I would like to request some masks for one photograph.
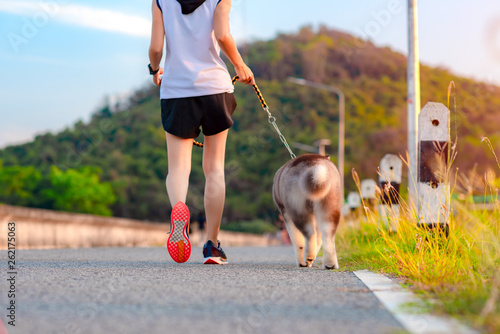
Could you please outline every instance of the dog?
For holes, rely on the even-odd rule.
[[[289,161],[278,170],[274,178],[273,187],[273,200],[283,217],[294,248],[298,267],[311,267],[322,244],[323,246],[323,269],[339,269],[335,245],[335,236],[341,214],[341,180],[339,171],[329,157],[316,154],[305,154]]]

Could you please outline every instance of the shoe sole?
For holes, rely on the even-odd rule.
[[[224,260],[220,257],[207,257],[209,258],[204,258],[204,264],[215,264],[224,265],[228,264],[227,260]]]
[[[191,252],[191,244],[187,235],[186,232],[189,222],[189,209],[184,203],[180,202],[173,207],[171,219],[172,228],[166,244],[168,251],[173,260],[178,263],[184,263],[189,259]]]

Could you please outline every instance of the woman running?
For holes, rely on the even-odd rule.
[[[193,141],[200,133],[200,126],[205,137],[203,152],[203,169],[206,181],[204,199],[206,218],[206,242],[203,248],[204,264],[227,264],[227,258],[218,241],[218,237],[225,200],[225,184],[224,171],[225,149],[228,130],[233,124],[231,117],[236,107],[230,75],[220,56],[221,49],[233,65],[240,82],[251,85],[255,84],[253,73],[244,62],[231,35],[229,25],[229,15],[231,7],[231,0],[153,0],[152,9],[153,18],[151,42],[149,50],[150,63],[149,68],[154,83],[160,87],[161,113],[163,127],[166,133],[168,156],[168,175],[166,181],[167,192],[172,206],[171,229],[167,244],[169,253],[175,261],[181,263],[187,261],[192,251],[188,236],[189,211],[185,203],[188,189]],[[163,52],[164,43],[166,43],[166,51],[164,68],[159,67]]]

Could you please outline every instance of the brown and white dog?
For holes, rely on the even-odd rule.
[[[283,217],[295,251],[298,267],[311,267],[322,244],[323,246],[323,269],[339,269],[335,245],[335,234],[340,220],[341,208],[341,184],[340,173],[329,157],[315,154],[306,154],[293,159],[288,162],[278,170],[274,178],[273,191],[273,199]]]

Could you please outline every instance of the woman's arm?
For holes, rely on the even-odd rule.
[[[239,81],[248,84],[254,85],[255,83],[253,73],[244,62],[237,48],[233,38],[230,32],[229,21],[229,15],[231,7],[231,0],[222,0],[217,6],[214,15],[214,33],[220,47],[223,52],[234,66],[236,73],[239,77]]]
[[[163,74],[163,68],[160,68],[160,64],[162,57],[164,42],[164,33],[163,18],[161,10],[158,7],[156,0],[152,0],[152,30],[151,41],[149,49],[149,57],[151,66],[153,70],[159,69],[159,72],[153,76],[153,81],[157,86],[161,86],[161,77],[159,76]]]

